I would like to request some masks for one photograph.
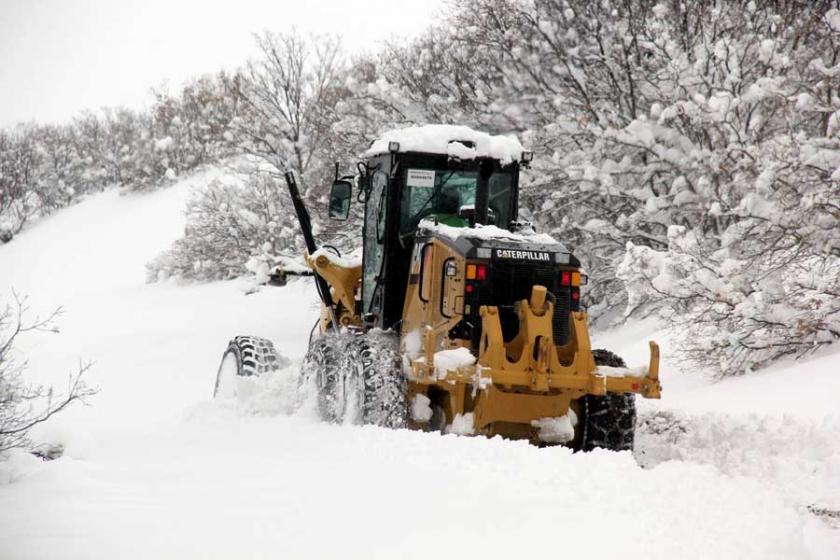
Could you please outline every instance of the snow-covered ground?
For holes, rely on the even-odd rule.
[[[579,553],[587,558],[840,558],[840,533],[831,517],[809,512],[840,510],[840,355],[837,351],[742,378],[711,384],[705,377],[670,360],[664,343],[663,401],[640,401],[641,423],[636,454],[601,452],[574,455],[562,448],[540,449],[518,442],[322,424],[306,413],[290,415],[288,390],[317,312],[314,291],[305,279],[245,296],[243,280],[200,285],[146,284],[144,265],[182,232],[182,206],[188,191],[214,175],[206,171],[161,192],[125,195],[109,191],[43,220],[0,249],[0,294],[7,296],[11,287],[30,296],[36,312],[62,305],[61,334],[36,334],[21,341],[33,380],[61,385],[81,358],[96,361],[88,379],[102,388],[89,407],[74,407],[38,430],[37,438],[65,445],[65,456],[47,463],[21,453],[0,465],[0,558],[413,558],[444,557],[537,558]],[[268,382],[266,392],[239,404],[210,401],[218,361],[229,337],[246,333],[269,337],[294,364]],[[662,325],[649,320],[595,336],[595,343],[625,355],[632,366],[645,362],[648,337],[662,337]]]

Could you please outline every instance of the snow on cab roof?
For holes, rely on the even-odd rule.
[[[524,148],[515,136],[492,135],[474,130],[466,126],[452,125],[424,125],[388,131],[375,140],[362,157],[366,157],[389,152],[389,143],[399,142],[399,152],[418,152],[447,155],[463,159],[474,159],[478,157],[488,157],[500,160],[503,165],[520,160]],[[472,148],[463,143],[472,143]]]

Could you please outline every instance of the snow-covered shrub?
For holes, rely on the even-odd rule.
[[[41,163],[38,149],[34,139],[34,135],[29,127],[18,127],[13,130],[7,131],[0,130],[0,241],[7,242],[24,227],[23,226],[41,210],[41,192],[36,180],[38,169]]]
[[[682,347],[688,355],[727,374],[743,373],[787,354],[799,355],[840,338],[840,156],[840,139],[836,130],[838,67],[828,68],[840,53],[840,37],[823,14],[806,4],[796,13],[777,13],[749,2],[741,13],[735,8],[706,14],[707,21],[730,25],[725,33],[712,28],[699,33],[690,52],[676,47],[678,36],[667,32],[668,10],[658,13],[660,34],[651,38],[653,48],[668,55],[670,73],[658,82],[668,98],[623,128],[606,132],[611,141],[644,155],[620,162],[603,158],[592,173],[596,178],[627,173],[643,174],[651,188],[644,201],[642,220],[668,228],[668,245],[656,252],[635,247],[642,241],[628,240],[628,251],[617,274],[627,285],[632,304],[655,302],[679,328]]]
[[[66,206],[90,190],[90,186],[86,180],[85,171],[86,166],[77,148],[78,132],[73,126],[46,125],[38,127],[33,131],[40,156],[41,164],[37,171],[37,182],[40,188],[42,208],[47,212]]]
[[[68,205],[96,186],[88,173],[92,160],[87,160],[80,149],[83,137],[82,130],[73,125],[22,125],[6,130],[0,130],[0,242],[7,241],[27,223],[33,219]]]
[[[151,282],[170,278],[203,281],[230,279],[250,274],[255,275],[259,283],[264,282],[273,266],[291,259],[298,261],[305,248],[299,224],[284,179],[243,163],[243,168],[252,169],[248,175],[230,176],[210,182],[205,188],[195,191],[186,204],[186,224],[183,238],[175,241],[171,247],[147,265],[147,279]],[[320,217],[325,214],[324,200],[306,200],[312,220],[313,230],[319,243],[328,243],[346,252],[360,245],[361,227],[358,204],[352,221],[322,225]]]
[[[282,175],[289,170],[295,172],[301,193],[310,211],[319,242],[333,244],[343,249],[356,247],[360,229],[357,223],[326,224],[318,220],[326,206],[326,197],[335,172],[334,161],[355,162],[356,155],[363,147],[354,144],[354,140],[331,128],[338,118],[337,105],[348,92],[342,84],[343,64],[340,59],[338,42],[333,38],[308,39],[294,33],[278,34],[266,33],[257,38],[262,57],[249,63],[244,70],[220,78],[226,92],[225,98],[237,105],[217,129],[230,142],[231,152],[243,153],[251,168],[249,179],[243,183],[214,183],[188,203],[186,236],[174,244],[172,248],[149,265],[150,280],[170,276],[204,280],[238,277],[249,272],[264,280],[267,269],[284,255],[301,255],[303,246],[299,227]],[[180,131],[186,124],[168,116],[174,109],[172,101],[161,97],[156,108],[156,122],[167,123],[168,130]],[[170,141],[160,145],[160,152],[174,156],[185,132],[167,135]]]
[[[193,80],[173,95],[160,91],[155,92],[155,102],[151,110],[146,112],[117,108],[106,108],[96,112],[87,111],[70,123],[59,125],[22,125],[0,131],[0,242],[7,242],[28,222],[37,217],[73,203],[87,193],[100,191],[111,184],[132,190],[147,190],[171,184],[176,177],[203,164],[217,162],[241,150],[230,131],[230,124],[240,111],[240,101],[229,83],[239,83],[225,74]]]
[[[214,280],[234,278],[264,268],[258,263],[273,264],[279,255],[301,253],[297,243],[298,232],[292,206],[284,184],[267,174],[254,173],[245,180],[214,180],[204,189],[195,192],[187,203],[184,237],[176,241],[173,246],[148,265],[149,281],[155,281],[171,277],[198,280]]]
[[[206,163],[219,161],[238,152],[231,130],[231,124],[240,112],[241,104],[237,88],[229,88],[230,77],[223,72],[216,76],[206,76],[190,82],[173,95],[161,89],[154,92],[155,102],[151,110],[151,135],[146,154],[149,160],[149,166],[158,184],[166,184],[176,177]]]
[[[630,242],[617,274],[627,285],[630,308],[653,303],[675,328],[685,354],[726,375],[742,373],[764,365],[786,354],[799,356],[840,338],[840,212],[836,207],[838,186],[828,178],[833,169],[816,166],[810,142],[799,143],[782,141],[791,152],[771,180],[767,172],[759,174],[758,184],[743,195],[738,204],[726,211],[726,224],[718,236],[679,226],[671,226],[667,251],[656,251]]]

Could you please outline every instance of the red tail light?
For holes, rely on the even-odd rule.
[[[562,271],[561,274],[561,286],[571,286],[572,280],[572,275],[570,271]]]
[[[486,280],[487,276],[487,269],[486,265],[482,264],[478,264],[476,267],[476,279],[480,281]]]

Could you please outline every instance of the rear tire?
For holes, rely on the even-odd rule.
[[[286,365],[287,361],[279,356],[271,341],[262,337],[248,336],[238,336],[231,340],[223,355],[217,376],[213,394],[214,398],[235,398],[238,394],[239,379],[261,375],[275,371]]]
[[[588,451],[598,448],[619,451],[633,450],[636,418],[635,395],[631,393],[609,393],[603,396],[587,395],[580,399],[580,406],[583,417],[581,423],[583,431],[580,450]],[[592,351],[596,365],[603,365],[613,367],[626,367],[624,360],[608,350],[597,349]]]

